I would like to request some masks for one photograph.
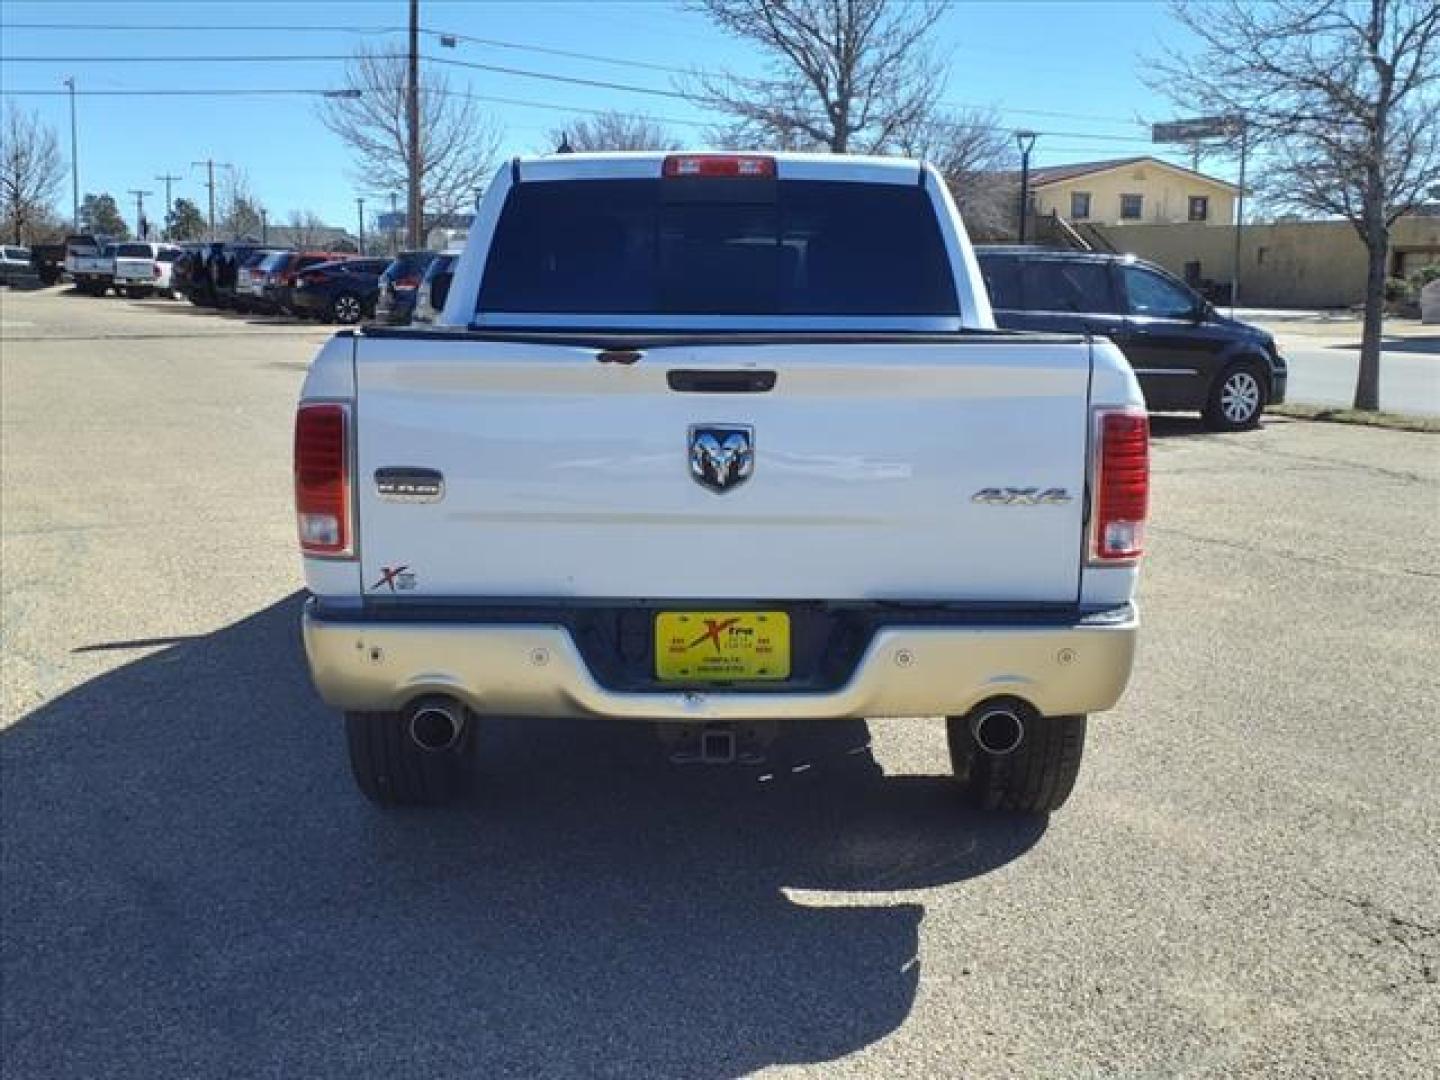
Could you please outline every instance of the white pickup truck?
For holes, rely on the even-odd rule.
[[[66,237],[64,267],[78,291],[95,296],[104,296],[114,286],[114,244],[102,236],[84,234]]]
[[[574,154],[511,162],[487,190],[435,326],[340,332],[319,353],[304,385],[294,433],[297,518],[308,591],[302,630],[313,679],[326,703],[345,711],[352,768],[364,794],[383,804],[441,802],[456,793],[470,767],[473,728],[487,716],[628,718],[691,734],[699,760],[732,761],[752,725],[789,718],[944,717],[959,788],[979,807],[1046,814],[1068,798],[1079,768],[1088,714],[1113,707],[1129,679],[1138,622],[1133,602],[1148,498],[1148,427],[1142,396],[1128,364],[1108,340],[997,331],[967,235],[944,183],[933,169],[910,160],[791,154]]]

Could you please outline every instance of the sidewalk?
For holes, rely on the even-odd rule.
[[[1359,343],[1362,330],[1362,319],[1359,313],[1343,309],[1311,311],[1298,310],[1254,309],[1241,307],[1236,310],[1235,317],[1240,321],[1257,325],[1283,339],[1289,336],[1304,336],[1308,338],[1325,338],[1337,344]],[[1440,343],[1440,326],[1423,324],[1416,318],[1387,317],[1382,322],[1382,334],[1385,339],[1430,338]],[[1220,307],[1220,312],[1229,316],[1229,308]]]

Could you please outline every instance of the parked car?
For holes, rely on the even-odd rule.
[[[175,249],[169,245],[143,241],[131,241],[118,244],[116,248],[114,277],[115,289],[133,299],[143,298],[159,290],[169,293]],[[162,270],[160,261],[162,254],[167,257]]]
[[[242,297],[238,290],[240,268],[255,252],[263,250],[257,243],[229,242],[221,245],[211,261],[211,269],[217,307],[235,308]]]
[[[404,325],[410,321],[414,308],[416,292],[429,265],[437,258],[439,252],[427,251],[401,252],[390,264],[380,278],[374,319],[379,323],[389,325]]]
[[[162,245],[157,253],[154,269],[154,286],[157,292],[170,299],[180,299],[174,283],[174,267],[182,252],[179,247],[172,245]]]
[[[103,296],[113,286],[114,278],[113,245],[105,237],[86,234],[68,236],[65,242],[65,269],[77,289],[82,292],[94,296]]]
[[[460,252],[448,251],[439,254],[428,266],[417,289],[411,319],[412,324],[427,326],[436,322],[446,303],[449,288]]]
[[[1109,341],[997,332],[963,227],[937,169],[915,161],[842,155],[631,154],[515,159],[489,185],[467,247],[450,279],[450,298],[434,329],[379,327],[329,341],[309,367],[294,426],[297,532],[310,596],[301,619],[310,671],[324,701],[344,711],[353,775],[363,794],[384,805],[445,802],[463,786],[485,717],[594,717],[663,723],[703,762],[732,763],[753,720],[944,716],[957,794],[982,809],[1045,814],[1065,803],[1079,772],[1088,714],[1114,706],[1128,681],[1139,627],[1134,601],[1148,504],[1148,420],[1134,372]]]
[[[1116,342],[1134,369],[1151,411],[1200,411],[1212,430],[1238,430],[1255,426],[1267,405],[1284,401],[1288,369],[1270,333],[1220,314],[1211,304],[1165,270],[1131,256],[1012,247],[980,247],[977,256],[998,324],[1003,328],[1100,334]]]
[[[41,284],[48,287],[59,283],[64,273],[65,244],[31,244],[31,262]]]
[[[270,310],[294,315],[292,297],[297,277],[301,271],[319,264],[346,259],[350,256],[335,253],[310,251],[302,252],[287,251],[270,256],[261,265],[265,278],[262,288],[262,303]]]
[[[261,268],[268,256],[288,252],[286,248],[261,248],[250,253],[238,267],[234,301],[235,308],[241,311],[259,311],[264,309],[263,285],[264,281],[264,274]]]
[[[193,305],[205,307],[217,306],[216,282],[218,275],[218,263],[222,256],[224,245],[218,242],[204,242],[197,244],[183,246],[184,253],[172,270],[172,281]]]
[[[298,274],[291,296],[291,304],[296,315],[348,325],[373,317],[379,289],[379,278],[391,260],[383,258],[365,258],[361,257],[312,265]]]
[[[38,280],[32,262],[32,254],[29,248],[17,246],[0,246],[0,284],[11,284],[32,283]]]
[[[172,265],[171,279],[172,289],[178,296],[188,299],[199,306],[204,306],[205,301],[203,293],[205,289],[203,245],[192,243],[179,244],[179,254]]]

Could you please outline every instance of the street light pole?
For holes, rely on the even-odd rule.
[[[75,81],[73,77],[67,77],[63,82],[68,87],[69,93],[71,136],[72,206],[75,231],[80,232],[80,204],[78,174],[78,146],[76,112]]]
[[[1233,119],[1232,123],[1239,126],[1240,142],[1240,157],[1234,240],[1232,283],[1230,301],[1230,314],[1233,319],[1239,301],[1241,269],[1243,222],[1246,170],[1248,151],[1248,124],[1246,118],[1242,115]]]
[[[1021,175],[1019,211],[1018,243],[1025,244],[1027,236],[1028,196],[1030,156],[1037,137],[1035,132],[1028,130],[1019,130],[1014,133],[1021,155]]]
[[[362,257],[366,253],[365,242],[364,206],[365,200],[363,197],[356,197],[359,232],[359,253]]]
[[[393,256],[398,254],[399,246],[396,225],[396,218],[398,194],[392,191],[389,194],[391,217],[390,228],[390,254]]]
[[[259,213],[261,218],[262,232],[261,242],[263,246],[268,246],[268,210],[264,207],[259,207]]]
[[[423,230],[422,213],[419,102],[419,0],[409,0],[409,30],[408,75],[406,90],[408,172],[407,213],[407,243],[413,249],[420,249]]]

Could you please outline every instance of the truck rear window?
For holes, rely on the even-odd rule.
[[[120,244],[116,251],[117,257],[132,258],[153,258],[153,249],[147,244]]]
[[[757,315],[958,315],[958,305],[946,250],[928,193],[917,185],[705,178],[586,180],[523,183],[510,190],[491,245],[478,300],[478,311],[512,313]]]

